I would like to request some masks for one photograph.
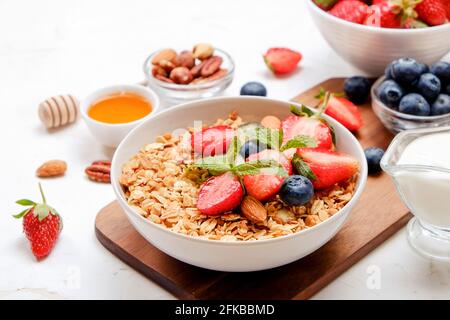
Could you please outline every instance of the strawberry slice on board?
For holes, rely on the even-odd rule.
[[[292,72],[296,69],[298,64],[302,58],[302,53],[286,48],[282,48],[276,47],[278,48],[272,48],[268,49],[268,50],[264,56],[264,60],[269,69],[275,74],[280,75],[287,74]]]
[[[243,182],[248,195],[252,196],[260,201],[264,201],[278,193],[285,178],[286,177],[263,173],[259,173],[255,175],[247,175],[243,177]],[[261,160],[273,160],[278,162],[284,168],[288,175],[292,175],[292,165],[290,161],[283,153],[276,150],[267,149],[258,153],[250,155],[246,160],[247,162]]]
[[[357,160],[348,154],[326,150],[322,150],[307,148],[298,149],[293,161],[296,168],[302,167],[302,172],[306,166],[309,176],[307,176],[313,184],[314,188],[320,190],[329,188],[338,183],[346,181],[358,172],[359,168],[359,164]],[[297,161],[299,165],[295,165]]]
[[[229,211],[239,206],[244,196],[244,192],[238,177],[230,172],[227,172],[221,175],[212,177],[202,184],[199,190],[199,194],[197,204],[197,208],[202,214],[211,215],[215,215]]]
[[[359,129],[363,126],[363,122],[362,117],[357,106],[347,99],[343,97],[338,97],[331,95],[328,103],[325,109],[325,113],[333,118],[339,122],[351,131],[355,131]]]
[[[227,150],[230,143],[235,134],[235,130],[229,126],[225,125],[221,125],[203,129],[203,130],[196,132],[191,135],[191,145],[193,150],[198,154],[205,156],[211,156],[220,154],[224,154]]]

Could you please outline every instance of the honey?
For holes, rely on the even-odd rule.
[[[152,112],[152,105],[143,97],[137,94],[129,92],[117,92],[119,93],[112,94],[92,104],[88,110],[88,115],[93,119],[102,122],[112,124],[116,124],[132,122],[142,118]]]

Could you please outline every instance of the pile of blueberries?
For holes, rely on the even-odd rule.
[[[420,116],[435,116],[450,113],[450,63],[442,61],[437,62],[430,67],[411,58],[400,58],[390,63],[386,68],[385,73],[386,79],[377,89],[377,96],[386,106],[402,113]]]

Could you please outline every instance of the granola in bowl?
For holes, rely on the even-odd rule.
[[[162,134],[156,141],[145,146],[123,166],[119,181],[128,204],[143,217],[174,232],[204,239],[224,241],[250,241],[274,238],[291,234],[310,228],[328,219],[342,209],[351,199],[355,191],[359,165],[356,160],[347,155],[335,151],[332,128],[317,114],[313,114],[304,109],[292,108],[293,115],[280,122],[279,128],[267,128],[257,123],[246,123],[235,113],[231,113],[227,119],[218,119],[216,123],[200,128],[190,128],[181,134]],[[251,141],[259,143],[251,148]],[[268,124],[263,118],[261,123]]]

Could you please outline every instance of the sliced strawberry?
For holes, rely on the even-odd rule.
[[[415,10],[417,13],[420,20],[431,26],[441,25],[447,22],[447,14],[445,6],[442,0],[423,0],[415,6]]]
[[[305,163],[309,166],[315,177],[312,182],[315,189],[325,189],[331,187],[337,183],[346,181],[359,171],[359,166],[358,161],[351,156],[346,154],[332,151],[307,148],[297,149],[297,153]]]
[[[260,173],[255,175],[246,175],[243,179],[244,185],[248,194],[261,201],[263,201],[278,193],[285,178],[285,177],[268,174]],[[274,160],[281,164],[288,174],[288,175],[292,175],[292,164],[283,153],[275,150],[266,149],[256,154],[250,155],[247,159],[247,161],[267,160]]]
[[[191,143],[192,147],[195,152],[204,156],[211,156],[225,153],[229,145],[231,140],[235,134],[235,130],[226,125],[222,125],[204,129],[191,135]]]
[[[446,10],[447,17],[448,18],[446,19],[450,21],[450,0],[442,0],[444,6]]]
[[[295,70],[298,64],[302,58],[302,54],[296,51],[286,48],[270,48],[264,56],[264,60],[269,69],[276,74],[280,75],[290,73]]]
[[[401,28],[402,24],[401,16],[401,8],[397,5],[393,4],[388,1],[378,1],[368,8],[368,13],[363,23],[364,24],[370,26],[380,27],[387,28]]]
[[[355,131],[362,127],[363,123],[361,115],[357,106],[350,101],[345,98],[341,97],[337,97],[332,95],[324,112],[335,119],[351,131]]]
[[[361,1],[353,0],[348,0],[344,1],[341,1],[334,5],[332,9],[327,12],[341,19],[351,22],[361,24],[363,23],[367,15],[368,11],[368,5]]]
[[[333,139],[331,130],[324,122],[319,119],[305,116],[303,117],[292,115],[283,120],[281,125],[283,132],[283,144],[290,140],[299,135],[306,135],[314,138],[318,147],[315,148],[326,149],[328,150],[333,149]],[[289,149],[285,151],[285,155],[289,158],[295,153],[295,149]]]
[[[214,215],[229,211],[237,207],[241,203],[244,193],[238,177],[229,172],[227,172],[219,176],[215,176],[210,178],[200,187],[197,205],[198,210],[202,213],[208,215]]]

